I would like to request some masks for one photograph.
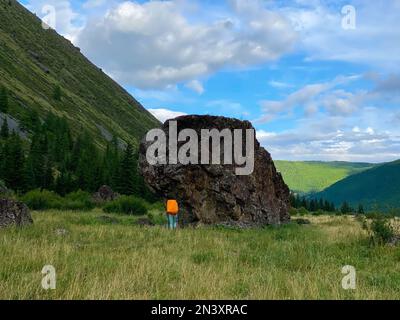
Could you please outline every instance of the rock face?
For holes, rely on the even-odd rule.
[[[289,200],[290,192],[281,175],[276,169],[269,153],[255,140],[254,170],[252,174],[240,176],[236,175],[235,164],[229,165],[175,164],[149,165],[146,156],[147,150],[152,143],[143,140],[140,147],[139,162],[141,172],[148,186],[162,197],[178,199],[180,207],[180,222],[184,225],[195,223],[216,224],[223,222],[247,227],[286,223],[290,220],[289,210],[290,204]],[[200,138],[202,129],[216,129],[220,131],[226,129],[254,129],[250,122],[221,117],[203,116],[185,116],[174,119],[178,127],[178,133],[187,128],[194,129]],[[169,120],[162,128],[169,140]],[[179,148],[187,142],[179,142],[177,147]],[[221,146],[221,156],[225,149]]]
[[[24,204],[20,202],[10,199],[0,199],[0,228],[7,227],[12,225],[21,226],[27,225],[33,223],[28,207]]]

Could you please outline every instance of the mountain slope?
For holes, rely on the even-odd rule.
[[[347,200],[351,205],[356,206],[361,203],[367,208],[372,209],[376,207],[380,209],[396,208],[400,208],[400,160],[381,165],[369,170],[348,177],[340,181],[317,195],[334,202],[338,205]]]
[[[335,183],[351,175],[374,167],[374,164],[362,163],[338,162],[296,161],[274,161],[277,168],[282,174],[286,182],[292,191],[304,194],[308,193],[321,191]]]
[[[10,107],[9,114],[21,122],[29,116],[29,110],[36,110],[42,118],[50,111],[60,116],[65,116],[75,133],[84,128],[88,130],[90,134],[99,146],[104,146],[104,141],[114,134],[126,141],[137,145],[148,129],[158,126],[159,122],[122,88],[81,54],[79,49],[73,46],[70,42],[59,35],[53,29],[46,30],[42,28],[41,21],[15,0],[0,0],[0,86],[4,86],[8,90],[10,98]],[[55,90],[59,86],[61,90],[61,99],[57,99],[54,95]]]

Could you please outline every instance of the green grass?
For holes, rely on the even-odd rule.
[[[304,194],[314,192],[318,192],[349,176],[371,168],[375,165],[366,163],[329,162],[303,161],[305,162],[297,161],[275,161],[276,169],[281,172],[286,183],[292,191]]]
[[[159,125],[158,121],[121,87],[83,56],[78,48],[52,30],[44,30],[41,25],[41,21],[15,0],[0,0],[0,86],[6,87],[10,96],[10,114],[22,124],[29,115],[28,110],[36,110],[42,118],[49,112],[66,117],[75,135],[83,129],[87,130],[99,146],[104,146],[105,137],[114,134],[125,141],[129,141],[136,146],[148,130]],[[61,99],[55,99],[54,92],[58,85],[61,90]],[[49,73],[44,72],[42,65],[48,69]]]
[[[366,234],[352,217],[306,217],[314,223],[308,226],[291,225],[252,230],[241,230],[206,227],[195,229],[189,228],[172,232],[161,227],[145,228],[133,225],[136,217],[109,215],[119,220],[118,224],[107,224],[96,217],[105,214],[98,210],[90,213],[75,212],[46,211],[33,213],[35,225],[21,229],[12,228],[0,230],[0,299],[400,299],[400,248],[385,246],[370,246]],[[347,292],[341,288],[341,270],[344,265],[353,265],[357,271],[357,290]],[[57,290],[47,292],[41,288],[42,267],[49,264],[53,265],[57,272]],[[64,229],[68,231],[65,235],[57,235],[56,229]]]

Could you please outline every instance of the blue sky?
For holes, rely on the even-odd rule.
[[[276,1],[268,0],[229,0],[213,1],[181,0],[162,1],[44,0],[26,0],[21,2],[79,47],[85,55],[122,85],[149,110],[161,120],[181,114],[208,114],[229,116],[252,121],[257,130],[258,138],[275,159],[302,160],[334,160],[380,162],[400,159],[400,28],[396,27],[400,19],[400,0],[355,1],[311,0]],[[53,5],[54,12],[43,9]]]

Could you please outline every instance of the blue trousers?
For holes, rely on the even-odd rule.
[[[173,215],[167,214],[168,222],[168,228],[172,230],[177,229],[178,221],[178,215]]]

